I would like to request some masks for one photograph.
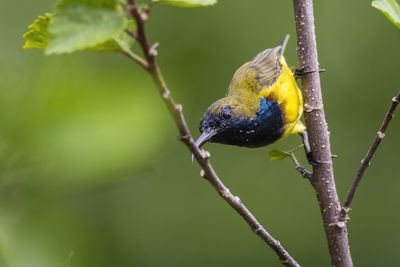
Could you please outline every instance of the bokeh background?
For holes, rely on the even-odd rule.
[[[275,253],[251,232],[242,219],[219,197],[211,186],[199,177],[199,166],[191,164],[189,151],[176,139],[177,132],[150,78],[142,69],[126,58],[114,53],[82,52],[70,55],[46,56],[39,50],[20,51],[27,26],[39,15],[52,10],[56,0],[28,1],[1,1],[0,8],[0,266],[23,267],[46,267],[61,266],[73,250],[70,267],[149,266],[280,266]],[[400,88],[400,31],[367,1],[315,1],[316,28],[320,63],[328,72],[321,74],[326,112],[330,130],[333,153],[340,156],[334,160],[337,187],[342,200],[358,167],[380,124],[392,98]],[[276,45],[287,32],[292,36],[286,52],[287,60],[292,67],[298,66],[295,44],[295,28],[291,1],[273,0],[222,0],[213,7],[188,9],[159,5],[154,8],[147,26],[151,41],[160,41],[159,61],[171,91],[178,102],[183,104],[186,118],[194,134],[198,134],[198,120],[210,103],[223,96],[234,71],[242,64],[264,49]],[[314,193],[309,183],[301,178],[288,160],[271,162],[267,153],[271,149],[291,149],[302,141],[294,136],[268,148],[250,149],[211,144],[206,145],[217,172],[233,193],[238,194],[263,224],[303,266],[329,266],[329,257],[321,220]],[[396,116],[363,181],[353,204],[348,226],[353,258],[356,266],[400,266],[399,250],[400,200],[399,150],[400,122]],[[297,156],[305,163],[302,151]]]

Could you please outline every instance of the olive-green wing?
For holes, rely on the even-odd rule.
[[[281,64],[279,60],[282,56],[289,36],[287,35],[277,47],[265,50],[254,57],[251,61],[246,63],[237,70],[233,77],[229,87],[227,95],[242,93],[245,91],[249,92],[253,92],[257,94],[265,87],[269,87],[275,83],[281,74]]]

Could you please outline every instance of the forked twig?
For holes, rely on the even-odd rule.
[[[348,193],[345,200],[339,215],[339,219],[342,221],[346,221],[349,210],[350,210],[350,206],[356,192],[366,170],[370,165],[371,158],[372,158],[379,145],[385,136],[386,130],[390,122],[394,116],[395,109],[396,109],[400,101],[400,91],[396,96],[392,98],[392,101],[389,109],[386,114],[381,126],[377,133],[375,138],[366,155],[362,161]]]
[[[293,151],[291,151],[287,153],[289,153],[289,156],[292,160],[295,165],[296,170],[301,174],[303,178],[312,179],[313,177],[312,173],[306,169],[306,168],[301,165],[300,164],[295,156]]]

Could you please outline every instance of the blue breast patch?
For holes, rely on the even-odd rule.
[[[284,131],[283,125],[284,119],[283,114],[278,103],[275,101],[268,101],[264,98],[260,98],[260,104],[258,112],[254,116],[253,118],[234,118],[231,123],[226,129],[216,136],[210,141],[221,143],[241,146],[250,147],[261,147],[272,143],[279,139],[283,135]]]

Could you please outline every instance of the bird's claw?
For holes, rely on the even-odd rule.
[[[320,69],[316,70],[314,69],[310,70],[303,66],[303,67],[296,68],[295,73],[295,77],[298,78],[304,78],[306,74],[313,73],[318,71],[319,73],[324,72],[327,70],[325,69]]]
[[[317,160],[312,157],[312,153],[311,152],[307,152],[309,153],[306,153],[306,156],[309,164],[313,166],[315,166],[319,164],[326,164],[330,163],[329,161],[325,161]],[[335,155],[331,155],[331,158],[336,158],[339,156]]]
[[[331,162],[328,161],[323,161],[314,159],[311,155],[312,154],[308,154],[307,152],[307,159],[309,164],[313,166],[315,166],[319,164],[327,164]]]

